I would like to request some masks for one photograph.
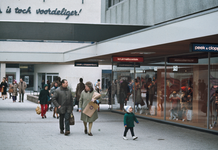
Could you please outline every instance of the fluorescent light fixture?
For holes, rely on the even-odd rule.
[[[136,70],[136,73],[143,73],[145,71],[141,70]],[[130,73],[134,73],[134,70],[130,70]]]
[[[104,60],[94,59],[90,59],[87,61],[106,61]]]
[[[131,52],[131,54],[138,54],[145,55],[157,53],[155,52]]]
[[[29,68],[27,67],[29,66],[20,66],[20,68],[25,69]]]

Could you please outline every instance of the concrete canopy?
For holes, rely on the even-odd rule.
[[[61,58],[59,53],[35,53],[33,59],[31,52],[26,54],[20,53],[16,53],[17,58],[11,58],[11,54],[6,52],[1,52],[0,62],[12,62],[53,63],[72,63],[75,61],[96,62],[100,62],[100,64],[111,64],[111,56],[143,56],[145,59],[145,64],[148,62],[157,62],[164,59],[164,57],[179,55],[189,55],[194,54],[189,52],[189,47],[191,43],[209,43],[218,44],[218,30],[217,26],[218,22],[218,9],[214,9],[203,13],[179,19],[173,21],[150,27],[137,31],[102,41],[96,43],[91,45],[79,48],[66,51],[61,54]],[[25,56],[24,60],[18,56]],[[211,24],[211,19],[213,21]]]
[[[40,41],[45,40],[49,40],[70,41],[86,41],[97,42],[105,40],[114,37],[124,34],[128,33],[145,28],[147,27],[145,26],[133,26],[129,25],[95,24],[84,24],[60,23],[38,22],[7,22],[1,21],[0,24],[0,40],[14,39],[27,40],[36,40]]]

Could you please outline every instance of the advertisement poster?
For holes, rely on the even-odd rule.
[[[25,76],[24,79],[24,80],[28,86],[29,82],[29,76]]]
[[[8,84],[12,84],[13,82],[13,76],[8,76]]]

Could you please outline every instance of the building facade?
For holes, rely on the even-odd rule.
[[[165,0],[161,1],[153,0],[138,0],[134,1],[128,0],[106,0],[102,20],[106,23],[149,25],[150,27],[133,34],[124,36],[111,40],[109,44],[118,43],[117,48],[124,53],[116,53],[112,55],[121,59],[144,57],[144,62],[132,62],[128,64],[117,60],[113,61],[113,81],[114,95],[112,94],[110,98],[114,100],[112,109],[117,112],[122,112],[124,105],[130,105],[134,108],[136,115],[154,120],[196,128],[217,131],[217,110],[216,98],[218,94],[218,50],[217,35],[218,29],[209,25],[210,20],[215,20],[217,13],[218,1],[214,0],[205,1],[201,0],[187,1],[183,0],[177,1]],[[125,40],[128,47],[122,46]],[[194,49],[198,49],[198,51],[194,53]],[[207,49],[214,49],[208,52]],[[137,43],[137,46],[132,46]]]
[[[109,96],[109,102],[112,106],[112,110],[118,112],[123,113],[123,107],[126,105],[132,105],[137,116],[155,120],[203,130],[210,132],[217,132],[217,115],[218,109],[217,105],[218,69],[218,30],[217,26],[218,22],[218,0],[194,0],[190,1],[182,0],[177,1],[171,0],[107,0],[95,1],[96,5],[90,0],[66,1],[62,4],[45,0],[30,6],[27,2],[23,7],[21,2],[12,3],[2,2],[1,7],[2,16],[0,26],[5,22],[11,22],[18,16],[32,15],[37,17],[31,21],[46,21],[49,17],[49,23],[57,22],[65,25],[69,23],[79,24],[80,27],[89,24],[94,25],[98,23],[103,25],[108,24],[115,26],[123,25],[122,27],[140,26],[142,29],[136,31],[98,41],[84,41],[48,40],[38,41],[33,39],[18,41],[14,39],[7,38],[0,41],[1,54],[1,76],[16,74],[16,78],[20,76],[30,81],[34,90],[37,90],[42,80],[52,79],[57,76],[69,79],[73,90],[80,77],[81,77],[94,83],[98,78],[102,79],[105,88],[111,87],[112,90]],[[103,30],[96,30],[92,38],[96,36],[103,37]],[[76,66],[77,63],[81,64],[96,65],[97,62],[97,67],[80,67]],[[30,17],[24,17],[19,19],[20,22],[30,21]],[[71,10],[69,13],[75,14],[75,11],[80,12],[78,16],[72,15],[67,16],[67,10]],[[13,8],[9,14],[6,9],[10,4]],[[6,16],[10,16],[13,12],[15,16],[8,20]],[[93,15],[83,13],[90,9]],[[31,6],[31,15],[26,11]],[[85,38],[90,35],[81,33]],[[45,14],[53,11],[57,14]],[[111,30],[111,34],[118,30]],[[61,36],[61,38],[65,39],[65,36]],[[84,14],[84,18],[80,17]]]

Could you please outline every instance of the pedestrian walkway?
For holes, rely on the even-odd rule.
[[[122,137],[124,131],[123,120],[123,115],[107,111],[107,107],[101,107],[101,111],[99,113],[99,118],[93,125],[92,134],[93,132],[93,137],[84,134],[83,124],[80,120],[80,113],[74,110],[74,113],[76,121],[74,126],[71,126],[71,133],[68,137],[59,133],[59,128],[58,119],[53,118],[50,109],[47,113],[47,118],[42,120],[41,116],[36,114],[35,109],[37,105],[25,99],[23,104],[18,102],[13,103],[11,99],[2,100],[0,97],[0,150],[39,150],[37,149],[49,150],[121,150],[127,149],[128,150],[134,149],[141,150],[152,150],[156,149],[161,150],[209,150],[218,150],[218,135],[198,131],[161,123],[151,121],[143,119],[138,119],[140,123],[135,125],[135,133],[139,138],[133,141],[130,135],[130,130],[127,134],[127,138],[130,140],[123,140]]]

